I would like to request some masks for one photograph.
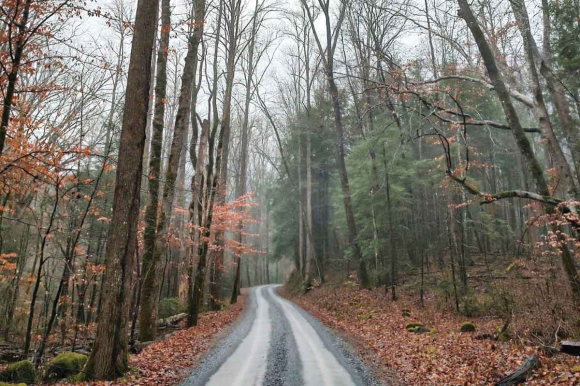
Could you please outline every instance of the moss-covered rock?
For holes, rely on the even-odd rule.
[[[26,384],[24,383],[20,383],[14,384],[16,383],[10,383],[0,382],[0,386],[26,386]]]
[[[422,333],[426,333],[430,331],[430,330],[423,325],[423,323],[419,322],[414,322],[406,325],[406,330],[409,332],[421,334]]]
[[[10,365],[4,370],[0,372],[0,381],[5,382],[20,383],[31,384],[35,382],[36,374],[33,364],[28,360],[24,360]]]
[[[407,324],[405,328],[408,330],[411,329],[418,327],[424,327],[424,324],[420,322],[413,322],[408,324]]]
[[[48,363],[44,377],[45,380],[55,380],[77,375],[84,367],[88,360],[86,355],[70,352],[66,352],[58,355]]]
[[[464,323],[463,323],[460,329],[461,332],[475,332],[476,330],[476,329],[475,325],[471,322],[466,322]]]
[[[68,377],[68,379],[70,382],[77,383],[85,382],[86,381],[84,372],[79,372],[78,374]]]

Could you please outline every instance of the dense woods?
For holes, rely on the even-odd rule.
[[[296,0],[284,3],[273,0],[95,0],[3,0],[0,7],[0,81],[2,104],[0,136],[0,361],[30,360],[38,370],[58,352],[74,351],[88,355],[82,375],[87,380],[113,380],[129,370],[128,350],[159,338],[160,319],[182,314],[187,327],[197,326],[201,313],[219,311],[237,302],[242,287],[287,282],[304,293],[328,283],[356,282],[361,289],[382,288],[393,303],[408,298],[418,306],[467,317],[490,316],[502,319],[499,335],[512,331],[515,337],[548,350],[556,350],[560,340],[580,338],[580,216],[580,7],[577,0],[482,0],[477,2],[428,0]]]

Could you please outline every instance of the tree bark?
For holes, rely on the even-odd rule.
[[[120,142],[120,153],[118,159],[112,216],[108,238],[104,281],[101,311],[96,337],[92,352],[84,371],[86,379],[111,380],[121,375],[128,369],[128,323],[134,254],[139,212],[142,168],[151,73],[151,60],[154,42],[158,5],[158,0],[138,0],[126,90],[126,95]]]
[[[157,268],[159,264],[155,251],[159,209],[160,177],[162,151],[163,133],[165,117],[166,92],[167,86],[167,67],[170,33],[171,29],[170,0],[162,0],[161,7],[160,43],[157,58],[155,89],[154,114],[152,129],[151,148],[148,179],[149,202],[145,214],[144,246],[143,255],[141,292],[138,319],[138,341],[151,341],[155,339],[156,331],[155,323],[157,311],[157,296],[158,290],[155,285]]]
[[[199,239],[197,249],[198,263],[189,288],[188,318],[187,325],[192,326],[197,325],[200,309],[203,299],[206,273],[207,257],[211,233],[210,228],[213,215],[213,208],[219,175],[214,169],[215,164],[218,171],[221,165],[221,157],[223,138],[224,133],[220,131],[217,152],[215,148],[215,139],[219,126],[217,102],[218,70],[217,62],[219,47],[219,39],[216,39],[214,49],[213,83],[210,98],[213,120],[210,130],[209,121],[204,121],[203,126],[208,128],[207,146],[208,156],[208,162],[205,168],[206,172],[204,178],[195,178],[198,185],[193,194],[200,198],[194,204],[198,206],[196,210],[198,230],[196,234]],[[220,0],[219,4],[216,36],[220,36],[224,4],[224,0]],[[190,206],[190,216],[194,213]],[[217,155],[215,162],[213,155],[217,153]],[[201,156],[196,159],[200,161]],[[205,188],[205,197],[203,191]]]

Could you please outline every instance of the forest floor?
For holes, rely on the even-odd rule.
[[[356,347],[364,361],[372,368],[390,385],[404,384],[411,385],[490,385],[516,370],[526,358],[533,354],[538,354],[542,365],[528,380],[526,385],[580,385],[580,358],[562,354],[548,356],[536,347],[528,346],[516,340],[505,342],[475,338],[476,334],[488,333],[493,335],[502,324],[502,319],[488,317],[468,318],[452,312],[445,312],[429,306],[429,298],[424,309],[416,304],[416,293],[413,300],[404,294],[399,294],[399,302],[390,302],[390,294],[386,295],[384,287],[372,290],[360,290],[354,281],[314,288],[303,295],[291,296],[292,300],[318,318],[322,323],[335,330]],[[405,327],[411,322],[422,322],[431,332],[422,334],[408,332]],[[460,333],[460,328],[465,321],[471,321],[477,328],[476,333]],[[404,309],[410,311],[410,316],[402,317]]]
[[[139,354],[131,355],[129,359],[131,370],[126,376],[113,382],[73,383],[77,386],[82,385],[104,386],[119,385],[156,385],[160,386],[167,385],[176,385],[186,378],[201,357],[213,347],[220,337],[229,332],[229,328],[240,315],[244,309],[247,296],[243,294],[235,305],[226,307],[223,311],[207,312],[200,315],[198,325],[188,329],[178,330],[168,338],[158,341],[144,348]],[[74,385],[63,380],[57,385]]]

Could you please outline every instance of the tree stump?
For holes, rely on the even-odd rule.
[[[532,371],[540,366],[540,362],[537,356],[533,354],[533,356],[527,358],[519,368],[514,372],[496,383],[495,386],[507,386],[516,385],[524,382],[528,378]]]

